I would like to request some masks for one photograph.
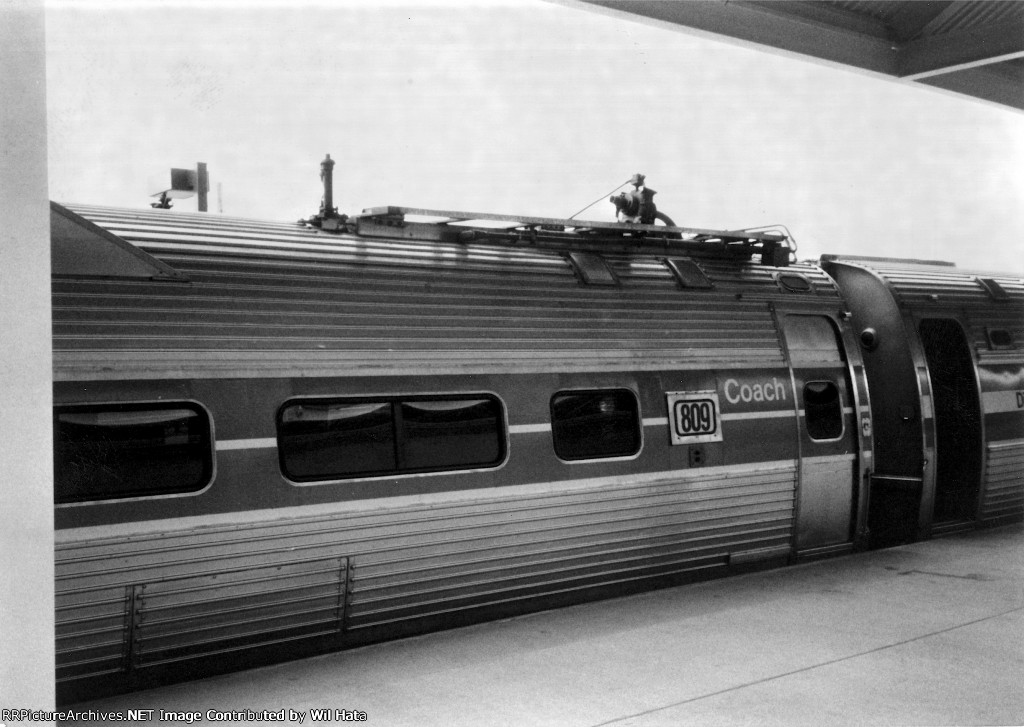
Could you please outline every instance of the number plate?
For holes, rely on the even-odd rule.
[[[667,392],[667,402],[671,441],[673,445],[723,441],[721,429],[718,394],[714,391],[702,391],[698,392]]]

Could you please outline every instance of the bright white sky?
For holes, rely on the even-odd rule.
[[[565,218],[601,196],[582,219],[613,219],[607,193],[638,171],[646,174],[659,208],[683,226],[721,228],[786,223],[800,245],[801,259],[827,252],[947,259],[967,267],[1024,272],[1024,113],[792,57],[546,2],[280,3],[276,2],[49,2],[46,11],[50,197],[58,201],[148,208],[150,178],[205,160],[211,176],[210,210],[217,211],[219,183],[224,214],[289,221],[317,212],[321,195],[319,163],[327,152],[336,160],[334,201],[343,213],[384,204]],[[195,199],[178,200],[175,209],[194,211]]]

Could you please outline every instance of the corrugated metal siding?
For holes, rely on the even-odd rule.
[[[255,355],[265,355],[268,369],[297,367],[290,354],[306,350],[315,356],[310,366],[371,367],[378,371],[390,360],[409,366],[459,366],[476,368],[535,366],[538,359],[572,368],[660,368],[721,362],[734,365],[782,365],[783,358],[766,301],[782,299],[821,306],[823,298],[839,298],[830,280],[815,266],[790,267],[810,279],[816,293],[803,296],[781,292],[771,267],[723,261],[701,261],[716,290],[682,291],[660,257],[652,253],[607,253],[605,257],[622,284],[616,288],[580,285],[569,262],[558,251],[510,245],[446,243],[330,235],[295,225],[266,224],[200,215],[163,214],[74,207],[74,211],[161,259],[189,277],[192,285],[105,280],[57,280],[54,290],[54,348],[58,375],[69,378],[109,365],[153,375],[163,359],[167,376],[191,367],[241,365]]]
[[[342,557],[325,557],[323,553],[307,549],[300,558],[288,551],[264,552],[255,557],[234,547],[214,547],[200,554],[191,551],[204,539],[200,536],[182,536],[191,546],[175,549],[172,538],[162,542],[163,548],[181,559],[170,562],[158,555],[159,547],[141,555],[125,542],[114,546],[88,546],[57,560],[56,630],[57,680],[63,682],[106,674],[125,674],[152,666],[195,659],[339,633],[342,628],[348,560]]]
[[[987,448],[987,460],[985,476],[985,491],[982,504],[982,521],[991,524],[1006,521],[1016,521],[1024,517],[1024,441],[990,443]]]
[[[886,280],[892,287],[900,303],[920,305],[934,304],[947,307],[960,305],[991,306],[993,301],[983,287],[977,282],[977,278],[991,278],[997,281],[1011,297],[1003,305],[1019,308],[1024,304],[1024,281],[1021,277],[1000,273],[970,271],[946,266],[912,265],[892,265],[867,263],[852,257],[851,261],[872,269]]]
[[[946,318],[955,314],[965,324],[968,340],[977,353],[979,364],[1016,363],[1024,361],[1024,278],[998,273],[969,271],[941,266],[880,264],[853,259],[851,261],[869,268],[879,275],[890,285],[898,303],[920,314]],[[1001,328],[1010,332],[1016,344],[1012,349],[994,349],[989,346],[986,329]],[[995,301],[979,282],[978,278],[993,278],[1007,293],[1008,299]]]
[[[198,658],[215,650],[232,650],[403,621],[586,588],[723,566],[736,554],[786,553],[791,545],[796,464],[783,462],[754,467],[657,476],[568,492],[365,513],[286,519],[260,523],[57,544],[58,682],[105,674],[120,674],[173,660]],[[253,617],[269,617],[263,630]]]

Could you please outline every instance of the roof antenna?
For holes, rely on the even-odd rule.
[[[333,169],[335,165],[335,161],[331,159],[329,152],[319,166],[321,167],[320,177],[324,188],[324,192],[320,209],[320,218],[328,218],[337,216],[337,209],[333,205]]]
[[[326,230],[338,231],[344,229],[349,216],[339,213],[333,203],[333,170],[335,163],[328,153],[320,165],[320,176],[324,190],[319,213],[308,220],[299,220],[299,224],[308,224]]]

